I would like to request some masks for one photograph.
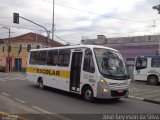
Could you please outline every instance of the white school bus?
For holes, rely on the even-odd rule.
[[[81,45],[77,46],[69,46],[52,48],[34,49],[29,52],[27,64],[27,79],[36,83],[37,83],[40,88],[47,86],[62,90],[79,94],[83,96],[85,100],[91,101],[95,98],[109,98],[118,99],[122,97],[127,97],[129,93],[130,87],[130,79],[127,73],[124,61],[120,53],[116,50],[111,48],[94,45]]]
[[[160,56],[137,56],[135,60],[135,67],[133,73],[134,77],[134,81],[135,80],[147,81],[147,84],[154,85],[158,84],[159,81],[160,83]]]

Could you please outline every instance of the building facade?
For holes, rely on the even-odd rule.
[[[38,48],[55,47],[63,46],[62,44],[55,41],[51,41],[50,39],[50,43],[46,44],[46,37],[43,36],[39,34],[32,33],[29,33],[15,37],[8,39],[10,38],[6,38],[2,40],[1,39],[0,46],[0,67],[3,68],[1,67],[5,68],[5,70],[9,72],[14,71],[20,71],[18,72],[24,71],[25,73],[27,63],[27,59],[28,53],[30,50],[31,49]]]
[[[83,44],[92,44],[101,45],[113,48],[119,50],[122,55],[126,60],[126,63],[128,67],[133,67],[131,68],[132,70],[135,63],[135,58],[136,56],[155,55],[160,55],[160,35],[154,35],[142,36],[126,37],[108,38],[107,38],[103,35],[97,35],[97,39],[82,39],[81,42]]]

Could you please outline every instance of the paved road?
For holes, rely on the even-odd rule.
[[[37,86],[30,82],[25,79],[25,75],[9,74],[0,74],[0,96],[7,97],[7,98],[28,108],[39,112],[45,114],[56,114],[60,115],[59,117],[67,116],[67,118],[72,116],[68,116],[71,114],[96,114],[127,113],[160,113],[160,106],[156,104],[145,102],[127,98],[124,98],[119,101],[103,100],[98,100],[97,99],[95,103],[90,103],[83,100],[77,95],[49,88],[48,88],[44,90],[40,90]],[[0,109],[3,110],[1,107],[5,107],[2,105],[0,105]],[[23,113],[23,111],[19,111],[19,113]],[[61,116],[60,114],[66,114]]]

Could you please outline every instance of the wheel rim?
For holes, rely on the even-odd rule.
[[[150,83],[154,84],[155,82],[156,84],[156,79],[153,77],[150,78]]]
[[[153,76],[151,77],[149,77],[149,79],[148,83],[152,85],[156,85],[157,83],[157,78]]]
[[[85,99],[87,100],[91,100],[91,99],[93,95],[91,90],[89,89],[87,89],[85,93]]]

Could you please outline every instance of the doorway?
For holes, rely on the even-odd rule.
[[[20,71],[22,70],[22,58],[15,58],[15,71],[19,72]]]
[[[80,80],[81,70],[82,56],[83,53],[81,52],[73,52],[71,65],[71,69],[70,82],[70,91],[72,91],[79,92],[80,84]]]

